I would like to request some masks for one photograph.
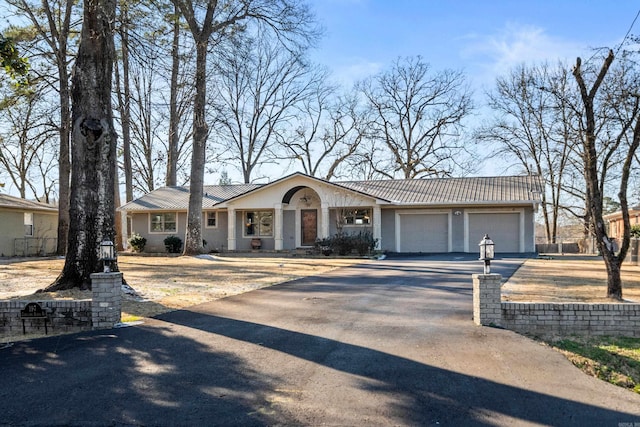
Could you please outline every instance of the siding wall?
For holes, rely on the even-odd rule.
[[[150,214],[146,213],[130,213],[132,229],[132,233],[138,233],[147,239],[144,252],[153,253],[165,253],[164,238],[171,236],[177,236],[184,241],[186,230],[187,215],[186,212],[179,212],[177,216],[178,223],[176,232],[160,233],[150,233]],[[226,211],[219,211],[217,217],[217,228],[208,228],[204,226],[207,217],[203,215],[203,226],[202,231],[203,239],[208,243],[205,247],[205,251],[222,250],[226,248],[227,244],[228,217]]]
[[[176,233],[149,233],[149,213],[136,213],[130,214],[132,221],[132,231],[137,232],[147,238],[146,252],[165,252],[163,240],[168,236],[175,235],[184,240],[186,225],[186,213],[182,212],[178,214],[178,229]],[[381,208],[381,250],[391,252],[397,252],[397,212],[409,212],[415,209]],[[461,207],[431,209],[435,212],[448,212],[451,220],[451,252],[465,252],[465,219],[469,217]],[[203,237],[207,242],[206,250],[222,250],[227,248],[228,217],[226,211],[218,211],[218,228],[209,228],[203,227]],[[283,249],[291,250],[296,248],[296,241],[299,236],[299,209],[283,209]],[[518,208],[523,212],[524,242],[524,252],[534,252],[534,226],[533,222],[534,214],[532,207]],[[236,250],[241,251],[251,250],[251,238],[243,236],[243,210],[236,210]],[[334,236],[337,231],[335,223],[335,210],[331,209],[329,213],[329,235]],[[275,247],[275,241],[273,237],[262,238],[262,249],[272,251]],[[357,226],[344,226],[344,232],[355,233],[365,230],[372,231],[372,226],[363,227]],[[318,234],[321,235],[321,210],[318,208]],[[469,252],[475,253],[478,249],[474,239],[474,244],[469,246]],[[424,208],[414,208],[424,212],[432,211]],[[473,212],[482,212],[482,209],[472,208]],[[495,208],[487,207],[488,212],[495,211]]]
[[[25,238],[24,217],[24,212],[32,212],[34,225],[33,238],[46,239],[57,239],[57,213],[50,213],[14,210],[0,210],[0,256],[14,256],[23,254],[16,254],[15,249],[15,239],[21,239]]]

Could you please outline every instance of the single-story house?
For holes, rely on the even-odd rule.
[[[266,184],[249,184],[204,186],[202,236],[207,243],[206,250],[251,251],[253,239],[260,239],[261,250],[285,251],[313,247],[317,239],[335,235],[340,227],[345,233],[371,232],[378,241],[377,248],[384,251],[402,253],[418,253],[477,252],[480,241],[486,233],[493,239],[497,253],[521,253],[534,252],[534,216],[540,202],[541,184],[538,176],[518,176],[380,180],[333,182],[299,173],[293,174]],[[175,234],[184,240],[186,227],[189,187],[162,187],[120,207],[126,213],[128,234],[137,233],[148,239],[144,252],[163,252],[165,237]]]
[[[608,222],[608,236],[615,239],[619,242],[622,240],[624,227],[623,226],[622,211],[617,211],[610,214],[604,215],[604,219]],[[636,206],[628,209],[630,220],[630,226],[640,225],[640,205]]]
[[[4,257],[11,256],[22,256],[45,255],[55,253],[57,248],[58,207],[54,205],[32,201],[0,193],[0,256]]]

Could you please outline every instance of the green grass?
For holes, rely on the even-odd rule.
[[[143,318],[139,316],[131,315],[126,315],[121,318],[121,322],[124,323],[138,321],[142,320]]]
[[[588,374],[618,386],[626,388],[640,394],[640,338],[614,337],[596,337],[584,338],[573,337],[547,343],[562,352],[573,364]]]

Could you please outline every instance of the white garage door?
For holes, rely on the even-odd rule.
[[[468,217],[469,219],[469,252],[479,252],[478,244],[486,233],[495,242],[495,249],[496,253],[515,253],[520,252],[520,217],[519,213],[470,213]]]
[[[399,214],[400,222],[400,252],[409,252],[440,253],[449,251],[448,224],[448,214]]]

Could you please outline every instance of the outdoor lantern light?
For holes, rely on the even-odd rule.
[[[485,234],[484,238],[480,241],[479,245],[480,251],[480,255],[479,259],[484,261],[484,274],[490,274],[490,260],[494,259],[494,242],[489,238],[488,234]]]
[[[101,242],[100,247],[100,258],[103,262],[104,267],[103,272],[111,272],[111,262],[115,260],[114,242],[107,240]]]

